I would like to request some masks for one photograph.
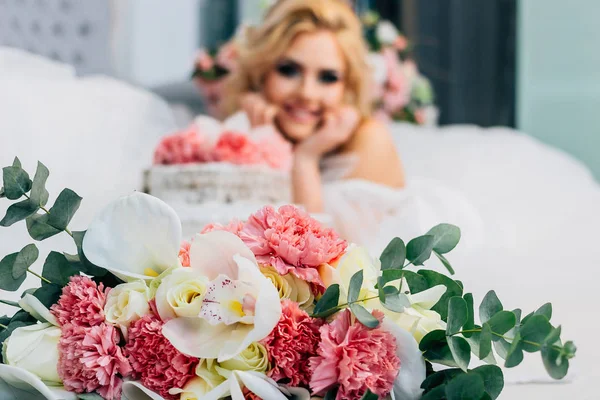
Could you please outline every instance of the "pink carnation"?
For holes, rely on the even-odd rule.
[[[226,225],[215,223],[211,223],[207,225],[202,229],[201,234],[202,234],[214,231],[226,231],[234,234],[239,235],[242,230],[244,226],[244,222],[238,220],[238,219],[234,219]]]
[[[229,131],[222,133],[217,142],[213,151],[214,158],[218,161],[223,162],[228,162],[240,165],[247,165],[260,164],[261,162],[260,152],[256,144],[245,134]]]
[[[319,334],[319,328],[323,324],[323,320],[311,318],[305,311],[300,309],[297,303],[286,299],[282,301],[282,312],[279,323],[262,342],[268,350],[269,360],[274,367],[268,372],[268,376],[276,381],[296,387],[301,386],[308,387],[311,377],[311,371],[309,367],[309,359],[317,355],[317,351],[320,339]]]
[[[167,165],[174,164],[180,164],[200,162],[204,161],[207,157],[206,143],[202,136],[198,134],[197,129],[195,125],[191,125],[190,127],[183,131],[164,137],[159,143],[154,154],[154,164],[163,164]]]
[[[182,241],[178,256],[182,266],[185,267],[189,267],[190,265],[190,258],[189,254],[191,246],[191,243],[190,243],[186,241]]]
[[[57,319],[61,326],[68,324],[80,326],[94,326],[103,323],[105,319],[104,308],[109,288],[105,290],[103,284],[98,285],[88,277],[78,275],[70,278],[69,284],[63,287],[61,295],[57,303],[51,307],[51,312]]]
[[[369,329],[357,321],[353,321],[353,316],[347,309],[339,313],[332,323],[321,327],[321,344],[318,351],[319,356],[310,359],[310,366],[312,373],[312,379],[309,386],[316,394],[323,393],[336,386],[340,386],[336,400],[356,400],[361,399],[367,389],[382,398],[387,396],[393,387],[393,383],[398,374],[400,366],[400,361],[396,354],[397,346],[394,336],[380,327]],[[383,321],[383,312],[376,310],[372,313],[379,321]]]
[[[263,162],[271,168],[286,171],[291,170],[293,158],[293,151],[291,143],[288,141],[271,126],[265,126],[253,131],[253,136]]]
[[[347,242],[341,239],[334,230],[324,227],[307,213],[292,205],[281,206],[277,211],[268,205],[250,217],[239,235],[244,242],[254,253],[259,264],[271,265],[282,275],[292,272],[297,277],[315,285],[320,291],[325,288],[317,269],[321,264],[328,263],[338,258],[345,250],[347,246]]]
[[[66,389],[78,393],[88,393],[96,391],[106,400],[121,399],[122,378],[128,376],[131,372],[131,367],[118,344],[120,340],[119,332],[111,325],[103,324],[90,327],[86,327],[69,324],[62,327],[62,332],[58,347],[59,352],[58,373]]]
[[[157,316],[149,314],[131,324],[128,332],[129,338],[126,348],[127,354],[133,368],[133,379],[140,379],[142,384],[167,399],[175,399],[179,397],[168,394],[169,389],[184,387],[188,380],[195,376],[195,369],[198,363],[198,359],[180,353],[161,333],[163,324]]]

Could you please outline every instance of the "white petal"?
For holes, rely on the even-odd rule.
[[[122,386],[122,390],[124,397],[128,400],[164,400],[164,398],[156,393],[145,387],[140,383],[136,381],[125,381]]]
[[[211,145],[215,144],[223,130],[223,126],[220,121],[209,116],[203,115],[199,115],[194,121],[195,126],[196,124],[198,134],[204,138],[208,140]]]
[[[239,237],[229,232],[223,231],[214,231],[204,234],[198,234],[193,241],[190,250],[190,267],[203,274],[210,280],[215,279],[218,275],[223,274],[233,279],[237,279],[238,273],[237,264],[233,261],[233,256],[238,254],[256,263],[254,255]]]
[[[236,371],[235,373],[246,388],[262,399],[277,400],[287,400],[276,384],[268,379],[265,375],[250,371],[249,372],[241,371]]]
[[[424,359],[416,341],[410,333],[391,322],[384,320],[382,327],[395,336],[397,344],[397,354],[401,363],[400,371],[394,382],[393,395],[394,400],[417,400],[421,398],[422,392],[420,386],[426,377],[426,368]]]
[[[242,112],[238,112],[225,120],[223,124],[223,129],[229,131],[234,131],[240,133],[244,133],[246,134],[250,132],[251,128],[250,121],[246,113]]]
[[[150,269],[158,273],[175,266],[179,265],[178,254],[181,241],[181,223],[175,211],[161,200],[146,194],[137,192],[112,203],[96,215],[88,229],[83,242],[83,250],[89,261],[114,273],[120,277],[142,278],[147,279],[151,277],[145,272]]]
[[[222,383],[206,394],[202,398],[202,400],[217,400],[222,399],[231,394],[231,383],[229,380]]]
[[[416,294],[412,294],[410,298],[412,304],[418,305],[425,309],[431,309],[440,299],[443,296],[447,289],[444,285],[438,285],[431,288]]]
[[[254,316],[247,316],[232,307],[234,302],[242,309],[243,300],[246,294],[252,294],[257,290],[241,280],[233,280],[224,275],[220,275],[210,283],[199,315],[212,325],[223,323],[227,325],[231,325],[235,323],[242,322],[246,324],[254,322]]]
[[[36,297],[30,294],[26,294],[19,302],[21,308],[31,314],[35,318],[39,321],[44,322],[48,322],[56,326],[59,326],[57,321],[55,317],[50,313],[49,309],[44,306]]]
[[[33,374],[23,369],[4,364],[0,364],[0,399],[5,400],[20,400],[24,399],[33,400],[67,400],[76,399],[76,394],[68,392],[62,387],[50,387],[44,384],[40,378]],[[11,391],[5,390],[6,386],[1,383],[9,384]]]
[[[176,349],[185,354],[199,358],[217,358],[221,349],[230,338],[231,327],[223,324],[214,326],[199,318],[176,318],[165,323],[162,329],[163,334],[171,343]]]

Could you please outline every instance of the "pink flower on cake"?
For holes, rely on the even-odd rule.
[[[262,342],[268,350],[269,360],[274,367],[268,372],[268,376],[278,382],[295,387],[299,386],[308,387],[311,379],[311,371],[309,367],[309,358],[316,356],[320,340],[319,328],[323,325],[323,320],[312,318],[304,311],[299,308],[298,304],[285,298],[282,302],[282,314],[278,324],[269,335]]]
[[[164,165],[192,163],[204,161],[207,157],[207,151],[205,142],[202,136],[198,134],[196,125],[192,125],[185,130],[165,137],[159,143],[154,154],[154,164],[166,164]]]
[[[257,145],[246,135],[241,133],[230,131],[225,131],[219,138],[215,146],[213,153],[217,161],[243,165],[252,164],[260,164],[261,162],[260,152]]]
[[[333,322],[320,328],[321,342],[318,352],[318,357],[312,358],[310,362],[312,373],[312,379],[309,386],[316,394],[323,393],[336,386],[340,386],[336,400],[358,400],[363,396],[367,389],[382,398],[388,395],[392,389],[400,368],[400,360],[397,355],[397,344],[394,336],[380,326],[374,329],[369,329],[355,319],[347,308],[338,314]],[[376,310],[372,313],[381,322],[383,318],[383,312]]]
[[[328,263],[338,258],[347,249],[347,242],[341,239],[334,230],[324,227],[307,213],[292,205],[281,206],[277,211],[271,206],[265,207],[249,218],[239,236],[255,255],[259,264],[271,265],[282,275],[292,273],[297,277],[316,286],[320,290],[325,288],[317,269],[321,264]]]
[[[51,307],[52,314],[57,318],[58,322],[61,326],[71,324],[78,326],[94,326],[103,323],[105,319],[104,308],[106,301],[106,295],[110,289],[105,289],[103,284],[98,285],[88,277],[78,275],[70,278],[69,284],[63,287],[61,295],[57,303]]]
[[[107,400],[116,400],[121,398],[121,387],[123,382],[122,378],[128,376],[131,372],[131,367],[118,344],[120,337],[118,330],[111,325],[103,324],[90,327],[86,327],[68,324],[64,326],[58,346],[59,351],[58,372],[66,389],[78,393],[87,393],[96,391]]]
[[[238,236],[244,226],[244,222],[237,219],[232,219],[228,224],[224,225],[217,223],[211,223],[205,226],[200,233],[203,234],[214,231],[226,231],[234,234]]]
[[[189,252],[192,244],[186,241],[183,241],[180,248],[179,253],[179,259],[183,267],[189,267],[190,265],[190,261]]]
[[[134,379],[140,379],[144,386],[158,393],[166,399],[175,399],[179,396],[170,395],[168,391],[173,388],[183,388],[188,381],[195,376],[195,369],[198,363],[198,359],[183,354],[174,348],[172,344],[163,336],[162,331],[163,323],[157,316],[149,314],[133,323],[129,329],[129,340],[126,346],[126,351],[133,370]]]
[[[291,143],[284,138],[271,126],[266,126],[253,130],[252,136],[262,157],[264,163],[265,163],[272,168],[287,171],[291,170],[293,158],[293,151]]]

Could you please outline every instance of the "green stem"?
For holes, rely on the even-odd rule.
[[[465,330],[457,332],[454,334],[448,336],[454,336],[458,334],[471,333],[478,333],[482,331],[482,329],[468,329],[470,330]],[[514,338],[511,338],[495,332],[490,332],[495,336],[501,338],[511,343]],[[521,342],[527,344],[541,348],[543,345],[539,343],[534,342],[525,340],[521,340]],[[552,348],[559,351],[562,350],[560,346],[553,345]]]
[[[7,329],[8,327],[6,325],[0,324],[0,328]]]
[[[67,228],[65,228],[64,231],[70,236],[74,239],[74,237],[71,231]],[[40,209],[44,211],[45,213],[50,214],[49,210],[45,208],[46,207],[40,205]],[[25,197],[30,200],[30,197],[26,194],[24,194]]]
[[[33,275],[37,277],[45,282],[49,284],[53,283],[52,282],[40,275],[32,271],[28,268],[27,267],[27,271]]]
[[[374,297],[370,297],[362,299],[357,299],[356,301],[344,303],[337,306],[334,308],[343,308],[352,304],[358,303],[370,300],[379,298],[379,296],[372,296]]]

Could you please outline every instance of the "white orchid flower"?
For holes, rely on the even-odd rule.
[[[83,242],[83,251],[90,262],[108,270],[124,280],[129,281],[136,279],[151,279],[170,268],[180,266],[178,255],[181,242],[181,223],[178,216],[172,208],[162,201],[150,195],[137,192],[127,196],[123,197],[111,203],[97,214],[86,233]]]
[[[4,364],[0,364],[0,399],[5,400],[21,400],[25,399],[32,400],[76,400],[77,394],[65,390],[63,386],[51,386],[47,385],[36,375],[21,368]]]

